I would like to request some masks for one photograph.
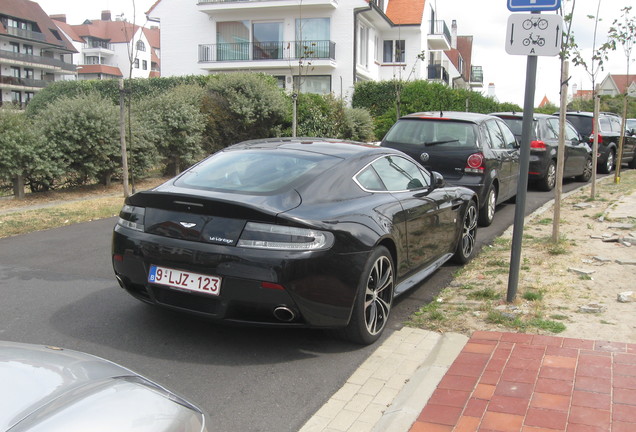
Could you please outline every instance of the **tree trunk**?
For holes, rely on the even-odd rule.
[[[24,179],[23,175],[19,174],[14,177],[13,182],[13,189],[14,197],[17,199],[24,199],[25,197],[25,186]]]

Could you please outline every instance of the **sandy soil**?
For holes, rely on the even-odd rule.
[[[476,330],[522,331],[530,333],[555,334],[553,325],[565,325],[565,329],[557,334],[568,337],[636,343],[636,191],[636,170],[626,172],[620,186],[612,183],[613,178],[607,178],[597,184],[597,199],[591,200],[590,185],[562,199],[560,233],[561,241],[556,244],[552,242],[554,208],[550,205],[526,219],[517,299],[512,305],[504,302],[507,292],[512,229],[506,232],[459,273],[448,289],[443,290],[433,308],[424,309],[419,318],[414,318],[414,324],[439,331],[454,331],[469,334]],[[617,301],[618,293],[633,291],[632,301],[625,303]]]

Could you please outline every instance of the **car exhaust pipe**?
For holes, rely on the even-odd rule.
[[[116,279],[121,288],[126,289],[125,285],[122,278],[118,275],[116,275]]]
[[[293,310],[285,306],[280,306],[275,308],[273,313],[275,318],[279,320],[280,321],[286,322],[290,322],[294,320],[296,316],[296,315]]]

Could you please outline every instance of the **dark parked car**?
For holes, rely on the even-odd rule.
[[[529,178],[541,189],[547,191],[552,190],[556,183],[559,124],[559,120],[557,116],[535,113],[533,117],[533,127],[531,131],[530,144]],[[566,119],[564,145],[564,167],[563,178],[574,177],[580,181],[585,182],[589,181],[592,175],[592,151],[572,125]],[[519,142],[521,141],[523,113],[506,112],[492,114],[502,119],[508,125]]]
[[[52,346],[46,346],[0,341],[0,380],[2,384],[0,396],[0,431],[43,432],[204,432],[208,430],[209,417],[189,402],[157,384],[123,367],[106,360],[84,353]]]
[[[163,185],[127,198],[113,235],[112,255],[114,270],[121,286],[141,301],[228,322],[341,329],[345,337],[357,343],[371,344],[379,337],[388,320],[393,298],[422,280],[453,256],[457,262],[467,262],[474,253],[477,218],[476,198],[471,190],[459,187],[445,187],[441,175],[429,172],[400,151],[374,146],[316,138],[298,139],[284,138],[248,141],[219,151]]]
[[[621,118],[615,114],[602,112],[599,115],[598,151],[597,170],[603,173],[610,173],[615,167],[622,124]],[[588,139],[590,146],[592,146],[595,130],[593,126],[593,113],[589,112],[571,111],[567,111],[566,117],[578,131],[584,139]],[[621,163],[628,163],[630,168],[636,168],[636,136],[628,131],[625,134],[622,158]]]
[[[636,119],[626,119],[627,130],[633,135],[636,135]]]
[[[487,227],[493,221],[496,205],[516,196],[519,173],[519,146],[509,127],[500,118],[481,114],[458,112],[423,112],[408,115],[399,119],[382,140],[381,146],[399,149],[417,160],[428,170],[440,172],[448,183],[468,187],[477,193],[479,205],[479,224]]]

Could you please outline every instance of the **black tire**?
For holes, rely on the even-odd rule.
[[[554,160],[551,160],[547,166],[545,175],[541,178],[537,180],[537,185],[539,189],[544,191],[548,191],[552,190],[555,186],[556,182],[556,164]]]
[[[628,168],[632,169],[636,169],[636,151],[631,161],[629,162],[628,167]]]
[[[395,281],[394,263],[388,250],[382,246],[378,246],[372,253],[367,262],[361,276],[350,322],[343,330],[343,334],[346,339],[354,343],[366,345],[373,343],[380,337],[388,321],[393,300]]]
[[[477,207],[474,201],[470,201],[463,215],[462,222],[462,231],[453,257],[453,261],[460,264],[465,264],[472,258],[475,252],[477,227],[478,212]]]
[[[609,174],[614,168],[614,164],[615,160],[614,151],[610,150],[607,157],[606,162],[602,165],[598,167],[598,171],[604,174]]]
[[[478,222],[480,226],[490,226],[493,222],[497,199],[497,193],[496,189],[494,185],[490,185],[488,192],[486,195],[486,199],[479,211]]]
[[[591,158],[587,158],[585,162],[583,173],[576,177],[576,180],[580,182],[589,182],[592,176],[593,167],[592,165],[593,163]]]

